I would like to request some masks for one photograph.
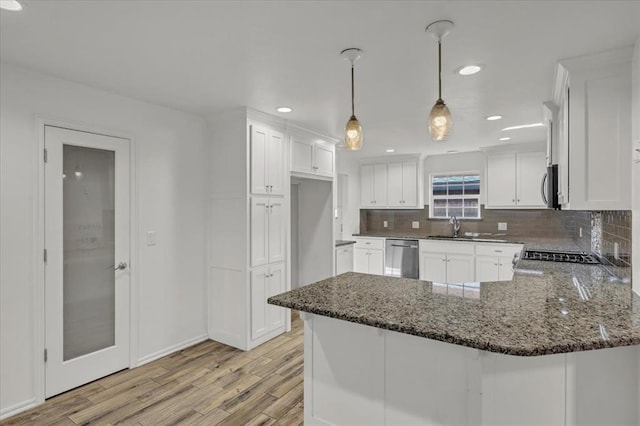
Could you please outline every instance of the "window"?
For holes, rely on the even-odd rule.
[[[469,218],[480,219],[480,173],[476,171],[452,174],[435,174],[431,175],[430,201],[430,218],[448,218],[452,216],[459,218]]]

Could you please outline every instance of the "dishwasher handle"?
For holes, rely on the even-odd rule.
[[[407,245],[395,244],[391,244],[389,245],[393,247],[410,248],[418,248],[418,246],[416,245]]]

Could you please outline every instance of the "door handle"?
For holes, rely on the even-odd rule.
[[[128,266],[126,262],[121,262],[113,269],[116,271],[121,270],[125,270],[127,267]]]
[[[545,173],[542,179],[541,184],[541,196],[544,204],[548,206],[548,202],[545,189],[545,185],[548,175],[549,174]]]

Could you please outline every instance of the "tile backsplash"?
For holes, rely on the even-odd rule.
[[[553,238],[572,238],[583,249],[594,252],[601,256],[604,265],[610,269],[621,279],[631,279],[631,220],[631,211],[556,211],[547,209],[527,210],[504,210],[486,209],[482,207],[481,213],[482,219],[476,220],[462,220],[460,233],[470,232],[495,235],[507,235],[511,237],[524,237],[531,236]],[[428,219],[429,208],[425,206],[423,210],[360,210],[360,233],[381,233],[385,232],[398,233],[409,236],[438,235],[451,235],[452,227],[446,219]],[[498,222],[507,222],[507,231],[498,231]],[[419,229],[412,228],[412,222],[419,222]],[[388,227],[383,227],[386,220]],[[618,256],[616,260],[616,244]]]

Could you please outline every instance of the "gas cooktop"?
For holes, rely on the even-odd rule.
[[[586,264],[599,264],[600,262],[596,257],[585,252],[558,251],[540,250],[531,250],[527,249],[521,259],[532,260],[563,262]]]

